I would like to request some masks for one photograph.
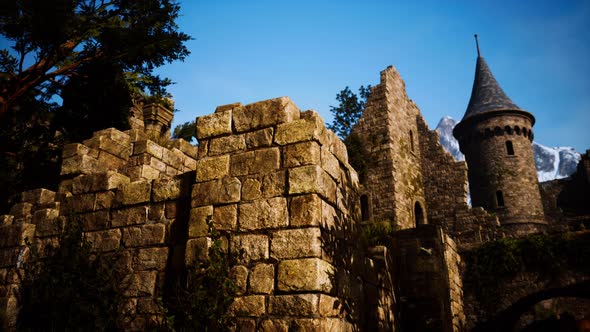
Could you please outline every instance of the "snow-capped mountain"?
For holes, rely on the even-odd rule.
[[[577,165],[580,160],[580,154],[570,147],[558,147],[550,148],[533,141],[533,150],[538,177],[540,182],[548,181],[567,177],[575,172]],[[444,116],[439,122],[435,130],[438,132],[441,145],[457,160],[464,160],[464,155],[460,152],[458,143],[452,134],[453,128],[458,122],[448,116]]]

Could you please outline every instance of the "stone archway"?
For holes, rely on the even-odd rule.
[[[425,216],[424,210],[421,204],[417,201],[414,205],[414,210],[415,226],[418,227],[419,225],[423,225],[427,224],[427,222]]]

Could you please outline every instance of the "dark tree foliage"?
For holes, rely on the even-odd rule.
[[[366,86],[368,87],[360,86],[358,96],[347,87],[336,95],[336,99],[340,102],[337,107],[331,106],[330,110],[334,117],[333,123],[327,126],[339,136],[344,139],[344,142],[347,147],[349,162],[357,172],[361,183],[365,182],[369,161],[369,156],[360,138],[356,134],[352,133],[352,128],[360,118],[364,111],[366,102],[371,92],[371,85]]]
[[[67,224],[59,239],[58,248],[47,247],[44,253],[38,252],[36,247],[30,245],[33,259],[24,265],[24,276],[19,299],[21,307],[17,320],[17,330],[86,331],[108,331],[117,330],[119,311],[122,301],[123,286],[115,269],[118,258],[117,254],[108,256],[101,254],[97,256],[91,252],[90,244],[84,239],[78,223],[74,220]]]
[[[120,130],[130,129],[128,120],[132,101],[130,88],[125,80],[123,71],[117,65],[107,62],[97,62],[83,65],[80,69],[80,74],[70,79],[62,90],[63,105],[57,109],[54,124],[57,130],[61,131],[68,141],[79,141],[89,138],[95,131],[106,128],[114,127]]]
[[[0,50],[0,184],[4,190],[0,194],[0,214],[11,206],[10,198],[24,190],[42,187],[56,190],[59,178],[60,150],[64,143],[82,140],[89,137],[93,131],[113,127],[123,130],[129,127],[127,118],[132,99],[148,91],[156,100],[167,97],[166,87],[171,83],[169,79],[154,74],[154,69],[164,64],[184,59],[189,53],[184,43],[191,37],[179,31],[175,22],[179,14],[180,6],[173,0],[15,0],[0,2],[0,33],[10,44],[10,49]]]
[[[350,134],[353,126],[359,119],[362,115],[364,110],[366,101],[371,92],[371,87],[370,85],[366,87],[362,86],[360,87],[358,96],[355,94],[347,87],[339,93],[337,94],[336,99],[339,103],[338,107],[330,106],[330,111],[334,117],[332,124],[328,125],[328,128],[334,131],[339,136],[344,139]]]
[[[1,1],[0,6],[0,33],[12,42],[12,53],[5,49],[0,54],[0,71],[3,77],[2,88],[0,92],[0,117],[4,116],[9,108],[17,106],[21,97],[33,89],[38,88],[43,92],[49,94],[55,93],[54,87],[62,88],[70,78],[79,74],[85,64],[107,60],[117,65],[125,72],[134,73],[128,77],[142,89],[148,89],[152,94],[163,95],[165,86],[171,84],[169,80],[154,74],[153,70],[157,67],[176,60],[183,60],[189,53],[184,44],[191,37],[178,31],[175,21],[179,14],[179,5],[171,0],[146,0],[138,1],[116,0],[17,0],[15,1]]]
[[[195,121],[190,121],[179,125],[174,128],[173,132],[172,137],[177,139],[181,138],[189,142],[194,138],[196,138],[196,125]]]

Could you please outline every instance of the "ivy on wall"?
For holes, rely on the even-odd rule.
[[[590,273],[590,233],[564,233],[555,235],[539,234],[517,239],[511,238],[506,238],[488,243],[482,246],[466,252],[462,255],[465,261],[464,286],[472,290],[479,302],[488,310],[494,310],[498,302],[502,286],[522,272],[531,272],[549,280],[554,280],[568,271],[586,273]]]

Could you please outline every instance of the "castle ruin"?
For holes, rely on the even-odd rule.
[[[532,159],[531,143],[534,117],[511,102],[500,88],[483,59],[478,56],[474,89],[465,117],[455,131],[468,163],[455,161],[440,145],[437,133],[429,129],[417,106],[408,98],[401,75],[391,66],[381,72],[380,84],[374,87],[362,117],[353,129],[369,155],[366,175],[361,180],[348,162],[346,146],[326,125],[315,110],[301,112],[287,96],[246,105],[236,103],[217,107],[214,113],[196,119],[198,146],[168,138],[172,112],[155,104],[135,109],[131,130],[104,129],[84,142],[67,145],[63,150],[62,179],[57,192],[41,189],[26,192],[8,215],[0,216],[0,311],[4,314],[6,330],[14,329],[19,308],[18,294],[23,263],[30,259],[28,241],[40,247],[56,245],[61,226],[77,217],[95,252],[121,252],[125,302],[124,329],[138,331],[157,327],[166,318],[156,300],[163,295],[168,277],[200,261],[206,262],[212,241],[209,223],[220,233],[224,249],[238,258],[230,273],[239,289],[228,314],[235,317],[233,331],[374,331],[413,330],[464,331],[469,325],[462,288],[460,251],[505,236],[522,235],[547,229],[555,219],[556,208],[545,207],[556,201],[564,187],[557,184],[550,194],[541,194]],[[391,238],[391,245],[363,248],[358,241],[363,225],[385,221],[400,230]],[[587,152],[577,174],[584,189],[588,185],[590,168]],[[474,206],[467,205],[468,177]]]

